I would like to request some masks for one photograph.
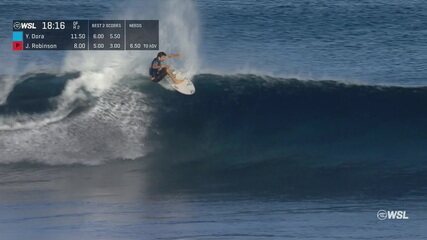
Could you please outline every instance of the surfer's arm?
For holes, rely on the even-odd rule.
[[[179,58],[180,56],[180,54],[178,53],[174,54],[168,54],[167,57],[170,58]]]
[[[157,63],[154,63],[152,66],[152,68],[158,70],[162,69],[162,66]]]

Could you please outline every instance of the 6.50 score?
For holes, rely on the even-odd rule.
[[[145,44],[137,43],[130,43],[129,46],[130,49],[157,49],[158,45],[159,44],[151,44],[143,43]]]

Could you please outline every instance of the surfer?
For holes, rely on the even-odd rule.
[[[181,55],[177,54],[167,54],[164,52],[159,52],[156,58],[154,58],[151,64],[149,71],[149,73],[153,82],[158,82],[168,75],[174,83],[174,84],[178,84],[182,82],[184,81],[182,80],[178,80],[173,73],[173,72],[172,68],[168,65],[163,63],[168,59],[171,58],[177,58]]]

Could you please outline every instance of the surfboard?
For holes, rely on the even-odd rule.
[[[183,80],[184,81],[178,84],[174,84],[172,80],[168,77],[169,81],[169,82],[174,89],[180,93],[186,95],[193,95],[195,92],[195,87],[191,80],[187,78],[184,74],[177,72],[173,72],[173,73],[176,77],[176,79],[181,80]]]

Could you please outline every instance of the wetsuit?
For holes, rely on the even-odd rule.
[[[149,73],[152,78],[153,83],[154,82],[158,82],[162,80],[167,74],[167,72],[166,68],[156,69],[153,68],[153,66],[157,64],[159,66],[161,66],[161,61],[157,58],[155,58],[152,62],[149,71]]]

